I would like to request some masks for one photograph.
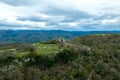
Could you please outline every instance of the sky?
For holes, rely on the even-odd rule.
[[[0,30],[9,30],[7,29],[14,30],[59,30],[78,31],[107,31],[120,30],[120,0],[0,0]]]

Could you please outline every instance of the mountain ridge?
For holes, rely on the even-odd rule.
[[[44,41],[56,39],[60,37],[64,37],[66,39],[72,39],[79,36],[82,36],[94,34],[120,34],[120,31],[71,31],[55,30],[0,30],[0,42],[1,44],[4,43],[2,44],[7,43],[31,43]]]

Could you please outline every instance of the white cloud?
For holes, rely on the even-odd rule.
[[[74,9],[81,10],[94,14],[104,13],[107,12],[107,13],[110,12],[111,13],[112,12],[113,14],[114,11],[111,11],[111,8],[113,10],[117,10],[114,12],[118,12],[117,13],[120,11],[119,6],[120,8],[120,1],[118,0],[108,0],[110,1],[106,0],[52,0],[46,1],[46,0],[44,2],[49,4],[46,6],[56,6],[62,9],[66,8],[70,9]],[[109,8],[109,10],[105,10],[108,9]],[[48,5],[51,4],[53,5]]]
[[[77,23],[75,22],[67,22],[63,23],[58,23],[62,26],[66,26],[64,25],[75,27],[73,26],[77,26]]]
[[[111,24],[115,24],[119,21],[116,19],[108,19],[110,20],[105,19],[107,20],[102,20],[101,23],[103,25]]]
[[[26,0],[28,1],[22,0],[12,0],[14,1],[6,0],[0,0],[0,29],[5,29],[5,28],[9,29],[62,29],[60,30],[64,29],[83,30],[109,30],[110,26],[109,28],[108,25],[116,26],[116,28],[110,28],[113,29],[118,29],[120,30],[119,26],[118,28],[120,21],[120,0],[79,0]],[[16,28],[15,26],[16,24]],[[4,28],[2,27],[6,27]],[[19,19],[20,18],[22,19]],[[7,28],[8,27],[10,28]]]

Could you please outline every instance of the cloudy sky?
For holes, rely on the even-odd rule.
[[[9,29],[18,30],[57,30],[68,30],[73,31],[71,30],[84,31],[92,31],[97,30],[95,31],[108,30],[120,30],[120,0],[0,0],[0,30],[5,30]]]

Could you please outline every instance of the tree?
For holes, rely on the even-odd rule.
[[[23,75],[20,70],[16,69],[16,70],[11,71],[7,73],[7,77],[6,75],[7,80],[24,80],[24,79]],[[5,78],[5,80],[6,80],[6,79]]]
[[[26,72],[26,76],[25,80],[41,80],[41,72],[38,68],[34,68],[30,67],[31,68],[28,68]]]

